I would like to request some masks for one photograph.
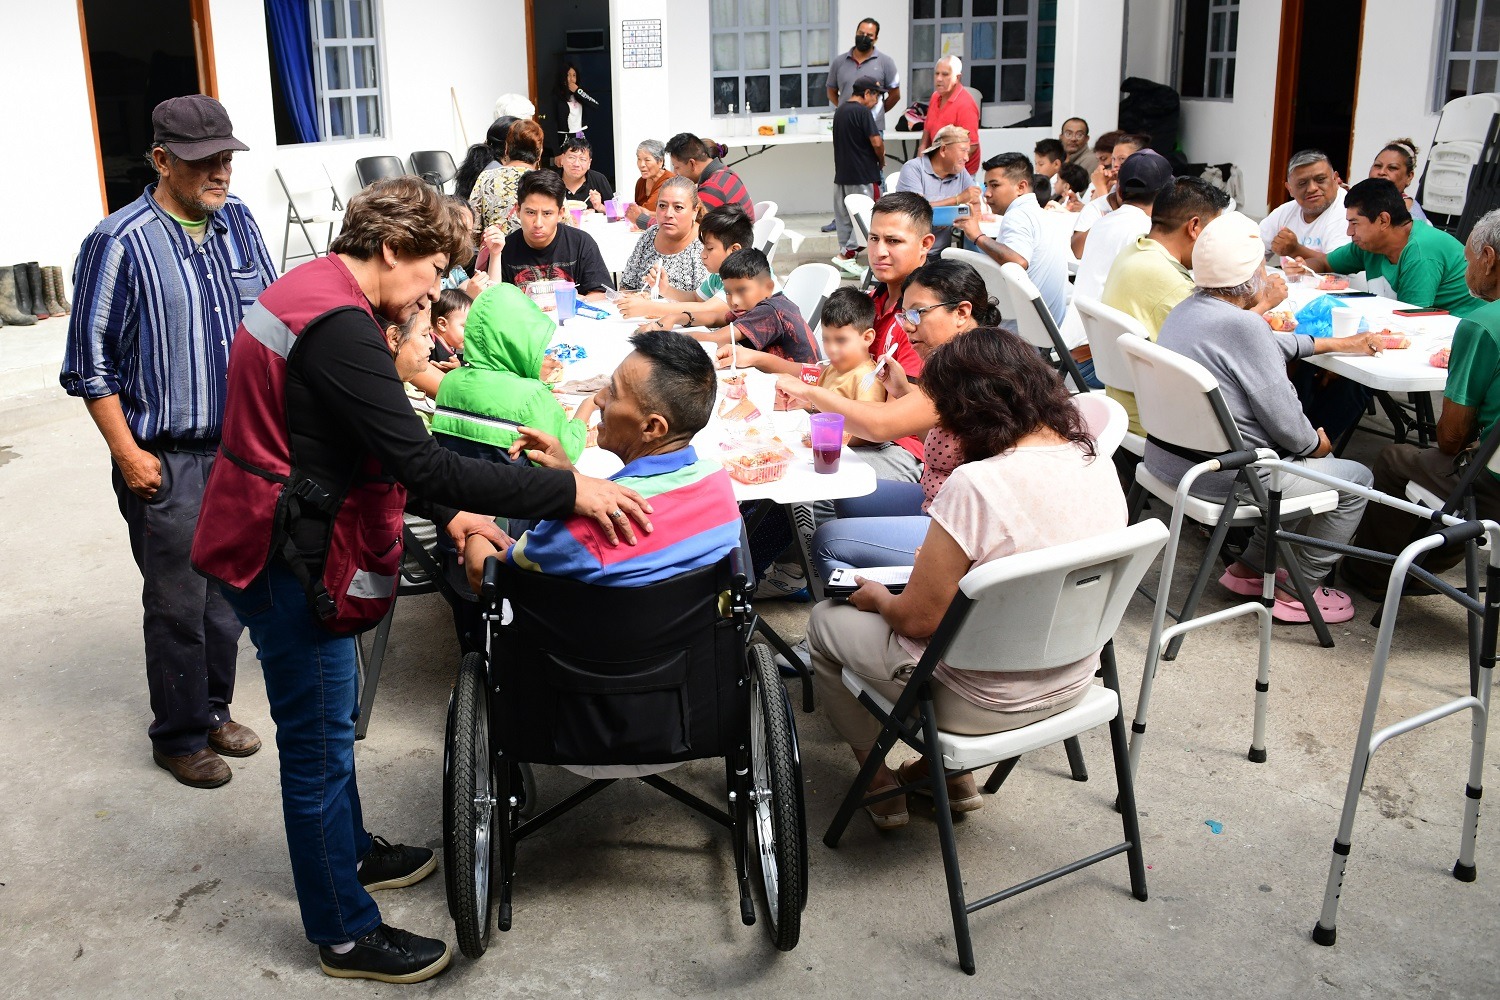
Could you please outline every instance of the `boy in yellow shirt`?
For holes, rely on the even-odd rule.
[[[869,378],[878,363],[869,354],[877,333],[874,329],[875,313],[873,301],[852,287],[843,287],[834,291],[825,303],[822,314],[822,348],[828,360],[818,379],[818,386],[852,400],[884,402],[886,397],[885,387],[879,378]],[[778,405],[787,398],[781,390],[781,381],[796,382],[797,376],[783,375],[778,380]],[[853,438],[846,432],[845,440],[851,447],[869,446],[869,442]],[[792,403],[791,407],[801,407],[806,404]]]

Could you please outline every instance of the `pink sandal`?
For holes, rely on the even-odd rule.
[[[1244,596],[1257,598],[1261,596],[1264,576],[1244,577],[1237,576],[1227,569],[1219,579],[1219,583],[1231,592]],[[1288,579],[1288,573],[1285,568],[1277,569],[1276,578],[1277,584],[1284,585]]]
[[[1321,586],[1314,588],[1313,596],[1325,623],[1336,624],[1351,620],[1354,616],[1353,600],[1344,592]],[[1284,598],[1277,596],[1272,611],[1273,619],[1285,623],[1308,623],[1310,618],[1303,604],[1294,598]]]

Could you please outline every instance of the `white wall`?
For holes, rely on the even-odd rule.
[[[710,24],[709,5],[701,0],[611,0],[612,50],[620,52],[622,19],[664,18],[664,67],[648,70],[615,68],[613,80],[616,106],[618,185],[628,193],[635,181],[630,171],[636,144],[644,138],[666,139],[683,130],[722,140],[728,133],[724,123],[711,115]],[[1124,0],[1059,0],[1054,108],[1060,118],[1073,113],[1087,117],[1096,133],[1113,128],[1117,115]],[[777,201],[782,214],[832,211],[832,150],[829,144],[775,148],[735,166],[754,199]],[[909,35],[909,0],[843,0],[838,5],[835,52],[851,46],[858,21],[871,16],[882,24],[878,48],[894,58],[906,83]],[[981,130],[981,146],[986,156],[1013,149],[1029,153],[1036,140],[1057,133],[1057,127]],[[902,100],[886,117],[889,126],[908,100],[929,98],[903,89]],[[728,159],[743,156],[743,150],[734,148]],[[900,165],[888,160],[888,171]]]
[[[1366,13],[1355,109],[1351,180],[1362,179],[1379,150],[1393,138],[1411,137],[1419,147],[1418,178],[1440,116],[1431,110],[1435,68],[1433,58],[1440,33],[1440,4],[1413,6],[1404,0],[1366,0]],[[1392,73],[1392,66],[1411,66],[1412,72]],[[1415,196],[1416,183],[1407,192]]]

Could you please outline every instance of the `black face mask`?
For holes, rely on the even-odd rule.
[[[861,35],[856,37],[855,48],[862,53],[868,52],[873,48],[874,44],[873,40],[866,36]]]

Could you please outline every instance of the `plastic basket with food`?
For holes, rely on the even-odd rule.
[[[743,444],[722,458],[722,463],[733,479],[747,485],[761,485],[781,480],[794,459],[793,453],[778,440],[761,444]]]

